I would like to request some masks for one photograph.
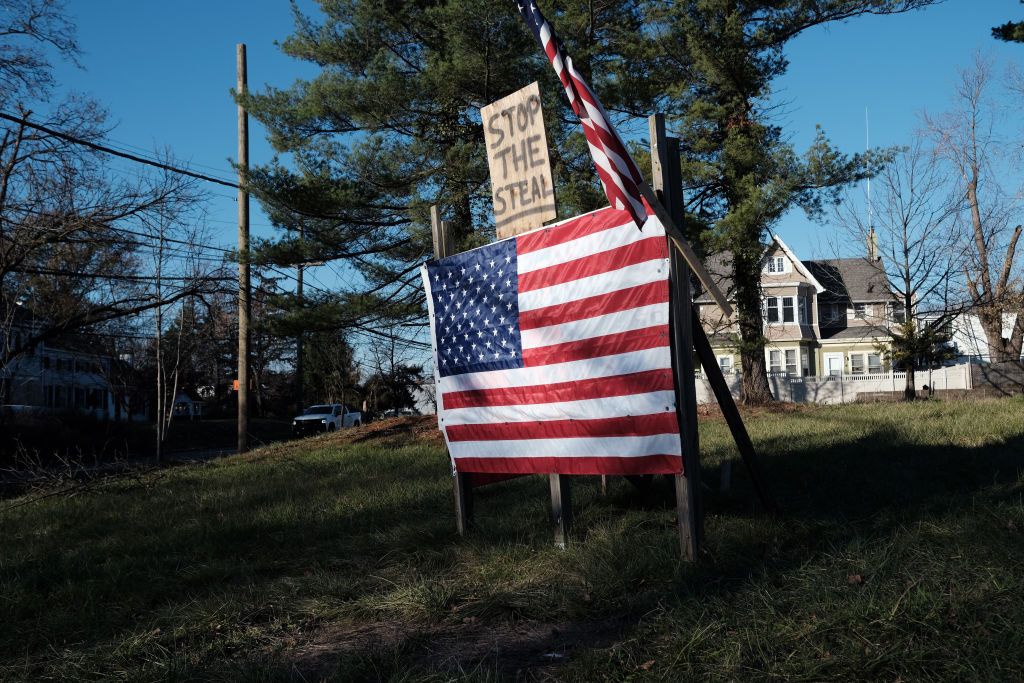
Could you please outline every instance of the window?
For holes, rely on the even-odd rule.
[[[871,314],[871,309],[869,305],[861,303],[854,303],[854,317],[858,319],[864,319]]]
[[[893,302],[889,304],[890,312],[890,318],[894,323],[903,324],[907,322],[906,312],[903,306],[897,302]]]
[[[795,349],[788,349],[785,351],[786,373],[793,376],[798,376],[797,357],[797,353]]]
[[[769,372],[782,372],[782,356],[780,350],[769,350]]]
[[[786,266],[785,258],[782,256],[773,256],[768,259],[767,266],[767,273],[782,273],[786,272],[785,266]]]
[[[727,375],[732,373],[732,356],[719,356],[718,361],[721,371],[723,375]]]
[[[794,322],[794,301],[793,297],[783,297],[783,322],[788,323]]]
[[[800,348],[801,361],[802,373],[805,376],[810,376],[811,372],[810,370],[809,353],[807,348]]]
[[[799,319],[802,324],[809,324],[809,302],[807,297],[802,295],[798,298],[799,312]]]
[[[865,374],[865,365],[864,354],[850,354],[850,366],[851,374],[856,375],[860,375]]]
[[[876,354],[868,354],[867,356],[868,374],[879,374],[883,371],[881,359],[880,355]]]
[[[766,318],[768,322],[779,322],[780,319],[779,314],[779,303],[777,297],[767,297],[766,302]]]
[[[824,304],[819,302],[819,310],[820,322],[822,326],[827,326],[841,321],[842,318],[840,306],[835,303],[826,303]]]
[[[103,390],[96,388],[91,388],[87,390],[86,405],[88,408],[93,409],[101,408],[105,406],[105,402],[103,399]]]

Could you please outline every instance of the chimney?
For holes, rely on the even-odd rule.
[[[879,260],[877,236],[872,225],[866,238],[868,259],[871,263]]]

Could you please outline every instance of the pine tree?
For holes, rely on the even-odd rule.
[[[1024,43],[1024,21],[1013,22],[1009,21],[999,26],[991,28],[993,37],[999,40],[1010,42]],[[1024,5],[1024,0],[1020,2]]]
[[[886,155],[871,154],[848,156],[836,152],[820,129],[809,150],[799,156],[772,118],[772,83],[787,71],[788,63],[783,50],[787,42],[808,28],[861,15],[901,12],[931,4],[931,0],[764,0],[746,3],[735,0],[701,0],[674,4],[652,3],[648,21],[664,50],[656,68],[667,82],[669,120],[682,139],[683,175],[688,192],[689,230],[710,251],[730,251],[742,365],[744,402],[758,403],[772,400],[766,372],[760,280],[767,233],[788,210],[797,205],[816,216],[839,188],[875,172]]]
[[[421,321],[423,300],[415,266],[431,254],[427,209],[436,202],[454,228],[459,249],[491,239],[490,198],[479,107],[535,80],[540,80],[560,211],[564,216],[604,205],[587,149],[552,69],[517,15],[513,4],[486,0],[407,1],[321,0],[319,23],[296,12],[296,32],[282,44],[286,54],[321,66],[318,77],[283,90],[271,88],[245,98],[250,113],[268,128],[274,148],[286,159],[251,172],[255,192],[286,237],[261,245],[259,258],[281,264],[342,258],[357,272],[350,290],[305,308],[300,318],[339,328]],[[808,28],[861,15],[901,12],[929,5],[934,0],[696,0],[676,4],[639,0],[610,3],[557,0],[547,11],[579,68],[629,135],[644,130],[643,118],[657,109],[669,113],[684,142],[684,173],[691,195],[689,228],[708,248],[732,250],[746,401],[769,400],[761,320],[760,265],[767,230],[794,205],[817,213],[836,187],[873,173],[881,159],[876,155],[845,156],[835,151],[821,132],[802,157],[785,140],[770,114],[771,84],[788,68],[783,49],[789,40]]]
[[[308,301],[295,323],[313,319],[318,328],[371,326],[380,329],[423,318],[423,298],[416,266],[432,254],[428,207],[437,203],[454,230],[459,249],[487,242],[493,237],[490,188],[479,108],[539,79],[560,213],[567,216],[605,204],[583,137],[555,75],[511,3],[488,0],[407,1],[321,0],[318,21],[296,12],[296,30],[281,46],[287,55],[320,65],[322,72],[283,91],[272,87],[244,99],[249,112],[270,130],[270,141],[283,158],[250,173],[253,188],[274,223],[284,229],[282,236],[259,245],[256,260],[284,265],[307,261],[342,260],[351,271],[351,285],[343,292]],[[641,37],[642,2],[607,3],[603,8],[579,1],[558,4],[559,30],[571,47],[579,65],[600,84],[607,103],[623,110],[646,109],[651,89],[643,77],[649,47]]]

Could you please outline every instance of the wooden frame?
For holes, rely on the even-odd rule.
[[[676,384],[676,406],[681,432],[683,459],[683,472],[673,476],[681,555],[684,560],[692,561],[696,559],[703,536],[703,514],[701,502],[701,481],[696,407],[695,370],[693,361],[691,271],[680,252],[673,248],[669,240],[670,266],[670,321],[673,361]],[[678,139],[666,137],[664,115],[656,114],[649,118],[653,186],[658,198],[668,209],[668,213],[677,224],[682,224],[683,208]]]
[[[697,418],[694,357],[699,358],[763,505],[770,512],[775,513],[777,508],[770,494],[752,443],[692,302],[691,275],[696,275],[727,314],[733,310],[679,230],[684,217],[680,163],[679,141],[666,135],[664,116],[658,113],[649,118],[653,189],[645,183],[640,184],[644,197],[665,228],[670,254],[670,323],[673,366],[676,382],[676,408],[681,431],[684,470],[674,478],[681,555],[684,561],[696,561],[703,538],[703,512],[701,498],[701,472]],[[568,545],[572,522],[571,479],[568,475],[548,474],[555,545],[563,549]],[[457,528],[460,535],[465,535],[473,525],[473,483],[471,473],[456,473],[452,480]],[[435,258],[442,258],[455,252],[450,233],[436,205],[430,209]],[[606,478],[602,476],[601,491],[606,492]],[[723,483],[731,472],[723,472]]]

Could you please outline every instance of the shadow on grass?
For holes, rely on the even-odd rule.
[[[573,546],[563,554],[551,549],[546,480],[534,476],[488,486],[477,491],[478,528],[467,540],[455,535],[448,464],[439,448],[373,448],[369,440],[339,454],[292,459],[241,460],[185,471],[149,491],[113,488],[100,497],[69,501],[4,522],[10,554],[0,565],[0,582],[11,611],[0,633],[0,650],[21,652],[23,676],[82,673],[64,660],[54,661],[54,644],[68,643],[93,671],[143,671],[154,650],[183,665],[186,679],[200,672],[288,678],[470,675],[482,679],[540,675],[584,650],[604,649],[639,632],[650,611],[743,592],[753,576],[779,581],[818,554],[978,504],[979,497],[1019,495],[1024,433],[974,448],[909,443],[898,429],[863,421],[857,438],[821,441],[771,437],[754,439],[768,460],[768,477],[785,514],[775,521],[758,514],[750,480],[738,464],[729,494],[707,493],[708,537],[704,558],[694,567],[678,567],[671,487],[659,479],[645,492],[619,481],[604,498],[597,493],[597,478],[580,478],[574,490],[577,523]],[[237,652],[263,663],[258,673],[231,662]],[[412,432],[411,424],[378,437],[394,438]],[[704,481],[717,484],[717,468],[709,467]]]
[[[643,489],[620,483],[607,498],[596,494],[597,478],[577,478],[578,521],[574,539],[586,586],[615,599],[574,605],[548,597],[559,607],[551,612],[516,602],[483,612],[487,626],[450,623],[387,638],[369,642],[361,653],[383,667],[397,648],[425,671],[493,673],[498,678],[543,674],[580,651],[605,648],[641,633],[645,616],[658,607],[732,596],[748,589],[753,577],[771,583],[786,576],[818,555],[897,533],[900,529],[985,504],[988,496],[1019,497],[1024,454],[1024,434],[981,447],[909,444],[899,430],[884,426],[862,426],[863,436],[822,447],[796,448],[786,438],[759,440],[758,449],[769,455],[771,483],[785,513],[773,521],[758,512],[750,479],[737,467],[732,490],[724,495],[709,491],[704,494],[708,517],[750,523],[749,533],[732,537],[711,537],[702,563],[682,569],[665,582],[666,557],[675,554],[672,486],[660,477]],[[551,542],[544,514],[546,482],[537,479],[492,485],[476,491],[479,527],[470,541],[453,543],[502,548],[525,542],[535,546]],[[629,563],[630,539],[624,539],[604,558],[587,546],[601,548],[608,521],[625,515],[632,518],[625,531],[637,538],[632,554],[652,552],[643,537],[647,531],[672,544],[652,563]],[[304,661],[312,673],[347,671],[352,655],[324,649],[322,641],[316,658]],[[705,482],[718,483],[718,469],[705,470]],[[458,641],[458,654],[443,642]],[[516,523],[495,523],[498,518],[512,517]],[[570,594],[579,588],[571,584],[564,589]],[[451,546],[441,539],[443,553]]]

